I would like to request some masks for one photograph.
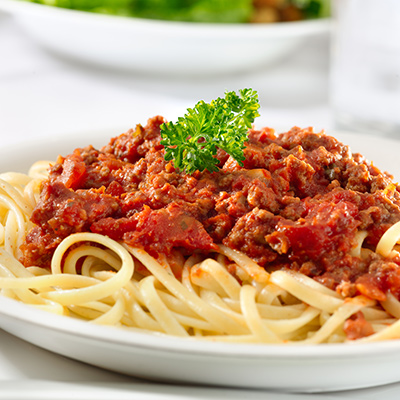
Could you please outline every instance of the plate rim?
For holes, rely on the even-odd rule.
[[[197,341],[193,338],[176,337],[162,334],[131,331],[109,326],[97,325],[71,318],[50,313],[19,302],[13,299],[0,296],[0,328],[9,331],[1,322],[4,317],[63,334],[77,336],[86,340],[95,341],[125,348],[146,349],[146,350],[174,354],[178,356],[196,355],[196,357],[214,357],[230,359],[244,358],[254,360],[272,359],[281,360],[295,359],[301,361],[329,360],[364,359],[377,356],[385,358],[387,355],[400,354],[400,339],[396,339],[370,343],[342,343],[299,345],[295,344],[291,345],[260,344],[246,343],[229,343],[214,341]],[[22,311],[16,315],[15,311]]]

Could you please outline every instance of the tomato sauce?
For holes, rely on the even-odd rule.
[[[100,150],[87,146],[57,160],[42,188],[40,199],[31,217],[35,226],[28,234],[22,248],[24,265],[48,266],[54,251],[63,238],[75,232],[94,232],[143,248],[156,257],[178,251],[184,255],[213,252],[220,243],[243,252],[269,271],[285,268],[296,270],[347,296],[361,294],[381,301],[388,290],[400,298],[400,277],[398,260],[385,259],[372,252],[366,260],[351,256],[351,250],[356,244],[356,233],[361,230],[368,233],[363,245],[373,250],[382,235],[391,225],[400,220],[400,192],[390,176],[369,163],[359,154],[351,154],[349,148],[330,136],[297,127],[277,136],[272,129],[250,130],[244,153],[246,158],[243,167],[220,149],[218,155],[220,171],[212,173],[205,171],[188,175],[174,168],[173,162],[164,161],[164,149],[160,142],[160,126],[165,120],[161,117],[153,117],[144,127],[140,125],[114,138]]]

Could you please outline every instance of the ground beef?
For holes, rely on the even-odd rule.
[[[356,233],[361,230],[368,232],[364,244],[373,250],[382,234],[394,223],[400,220],[400,188],[393,183],[390,175],[384,173],[357,154],[352,155],[349,148],[332,137],[306,129],[295,128],[277,136],[272,129],[250,130],[244,153],[246,158],[242,167],[222,150],[217,153],[220,171],[212,173],[205,171],[188,175],[175,169],[173,162],[164,161],[164,147],[160,143],[160,126],[165,120],[160,116],[149,120],[146,126],[140,126],[112,139],[109,144],[99,150],[89,146],[59,159],[50,172],[48,180],[43,183],[40,199],[31,217],[36,226],[28,234],[22,248],[24,265],[48,266],[53,252],[62,239],[74,232],[90,231],[100,233],[145,249],[155,256],[181,251],[185,256],[197,251],[205,253],[215,250],[217,244],[221,243],[245,253],[267,270],[290,268],[297,270],[332,288],[352,296],[362,293],[372,298],[380,299],[388,290],[400,297],[400,277],[398,260],[386,260],[376,255],[364,260],[351,256],[350,252],[356,243]]]

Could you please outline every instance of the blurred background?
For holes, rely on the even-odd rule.
[[[182,114],[200,99],[208,100],[223,95],[224,91],[250,87],[258,91],[262,109],[257,126],[266,125],[280,129],[287,129],[295,125],[329,129],[332,124],[328,103],[330,35],[329,1],[312,1],[256,0],[253,4],[247,0],[225,1],[191,1],[197,6],[182,8],[184,1],[140,0],[129,2],[134,7],[128,10],[126,0],[40,0],[40,4],[14,0],[0,0],[0,131],[5,140],[11,142],[24,141],[26,137],[33,137],[109,129],[117,134],[139,122],[144,124],[149,116],[160,114],[171,120]],[[133,14],[160,19],[141,19],[109,14]],[[86,9],[93,6],[90,12],[61,8],[68,7]],[[167,17],[184,21],[167,21]],[[217,12],[209,7],[217,5]]]

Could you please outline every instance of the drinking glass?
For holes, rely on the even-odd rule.
[[[394,137],[400,139],[400,0],[332,0],[333,24],[330,94],[334,123],[336,128]]]

